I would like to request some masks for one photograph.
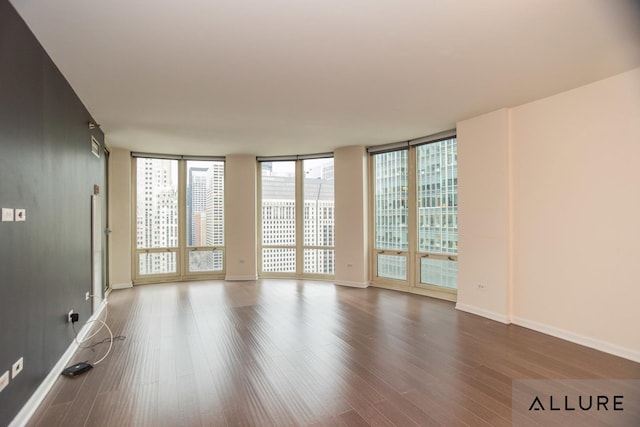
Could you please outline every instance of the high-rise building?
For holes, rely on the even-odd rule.
[[[457,139],[453,138],[420,146],[416,150],[416,192],[417,214],[417,249],[419,253],[449,254],[456,255],[458,250],[457,215],[458,198],[457,193],[458,180],[457,171]],[[408,150],[400,150],[374,155],[375,175],[374,215],[375,227],[375,247],[379,249],[409,251],[408,196]],[[457,263],[426,259],[421,259],[421,283],[435,283],[455,288],[457,280]],[[403,280],[407,279],[407,261],[405,256],[378,255],[378,269],[377,274],[381,277]]]
[[[318,246],[331,247],[335,246],[334,235],[334,220],[335,216],[334,209],[334,166],[333,159],[327,159],[327,161],[314,164],[310,169],[306,170],[303,185],[304,211],[303,215],[304,235],[304,246]],[[305,273],[335,274],[334,249],[310,249],[304,249],[303,269]]]
[[[206,218],[206,246],[222,246],[224,242],[224,164],[221,162],[215,162],[207,169],[205,177],[205,187],[206,195],[205,208],[207,213]]]
[[[418,214],[418,228],[419,232],[418,247],[420,252],[447,253],[453,254],[457,253],[458,240],[457,235],[457,208],[458,202],[457,187],[458,183],[457,168],[457,143],[456,138],[420,146],[417,150],[417,192]]]
[[[295,195],[296,179],[295,174],[287,172],[282,168],[275,167],[273,163],[264,162],[262,168],[262,246],[281,246],[277,248],[264,248],[262,255],[262,272],[296,272],[296,210]],[[305,273],[334,274],[334,249],[311,248],[315,246],[334,246],[334,203],[333,158],[319,160],[310,169],[306,170],[303,182],[303,259],[303,268]]]
[[[196,232],[197,223],[194,220],[197,214],[205,211],[206,207],[206,178],[207,168],[201,167],[189,167],[188,174],[187,197],[187,246],[201,246],[205,244],[205,240],[198,241],[199,233]]]
[[[177,190],[174,164],[169,160],[138,158],[137,169],[138,192],[137,197],[137,247],[143,249],[178,247],[178,205]],[[176,271],[175,253],[152,253],[142,254],[139,259],[139,268],[140,274],[157,274]]]
[[[454,138],[420,146],[416,149],[417,165],[418,251],[431,253],[456,255],[458,251],[458,175],[457,152],[457,139]],[[444,287],[457,288],[457,261],[444,261],[436,259],[421,258],[420,275],[420,282],[427,284],[437,284]]]
[[[285,247],[263,249],[262,262],[262,272],[296,272],[296,253],[295,248],[296,244],[295,191],[295,175],[285,176],[265,175],[262,178],[262,246],[283,246]]]
[[[206,215],[203,221],[206,225],[205,241],[207,246],[219,247],[224,245],[224,162],[212,162],[207,171],[205,177],[206,191]],[[213,252],[207,252],[206,263],[215,271],[219,271],[223,269],[223,253],[218,250]]]

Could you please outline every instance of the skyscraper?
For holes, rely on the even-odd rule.
[[[187,246],[201,246],[205,244],[205,240],[199,241],[199,235],[196,231],[197,224],[194,220],[197,214],[206,210],[206,178],[207,168],[201,167],[189,167],[188,173],[187,196]]]
[[[137,232],[137,245],[138,249],[172,248],[178,246],[178,205],[175,163],[169,160],[138,158],[137,162],[137,216],[136,220]],[[176,262],[175,253],[169,252],[167,253],[151,253],[141,254],[139,258],[139,274],[158,274],[176,271]]]
[[[458,198],[457,193],[458,180],[457,173],[457,138],[452,138],[416,147],[416,166],[417,252],[422,253],[456,255],[458,250],[457,211]],[[377,276],[401,280],[407,280],[407,260],[406,253],[414,248],[409,248],[409,178],[408,149],[374,154],[374,245],[377,249],[403,252],[396,254],[377,254]],[[457,262],[448,260],[430,259],[433,257],[420,259],[420,282],[426,284],[436,283],[442,286],[455,288],[457,281]]]
[[[262,272],[296,272],[296,233],[300,231],[296,229],[296,179],[294,162],[262,162]],[[311,274],[334,274],[334,201],[333,158],[305,160],[303,165],[310,167],[304,170],[302,217],[303,249],[301,255],[303,259],[303,272]],[[290,163],[288,168],[282,163]]]
[[[220,247],[224,245],[224,162],[213,162],[208,169],[205,176],[206,188],[206,216],[203,221],[206,225],[206,246]],[[207,264],[211,267],[213,271],[222,271],[224,261],[223,252],[217,251],[212,252],[207,252]]]

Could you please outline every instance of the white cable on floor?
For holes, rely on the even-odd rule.
[[[109,354],[113,346],[114,337],[112,332],[108,325],[105,323],[108,318],[108,302],[105,297],[105,320],[98,319],[90,320],[86,322],[84,327],[92,323],[99,322],[103,325],[90,335],[78,341],[77,333],[75,337],[75,341],[80,348],[91,348],[91,346],[83,346],[82,344],[86,342],[95,336],[104,328],[106,328],[109,334],[109,347],[106,353],[100,359],[93,363],[93,365],[97,365],[103,361]]]
[[[103,325],[99,328],[92,334],[82,339],[81,342],[78,342],[77,338],[77,334],[76,337],[76,342],[80,347],[82,343],[83,343],[87,341],[97,335],[102,329],[106,324],[106,322],[108,319],[108,302],[106,298],[104,299],[105,303],[105,316],[104,321],[102,321]],[[86,326],[87,324],[95,322],[98,319],[95,319],[91,321],[89,321],[84,325]],[[94,297],[93,294],[92,297]]]
[[[113,344],[113,334],[111,330],[107,324],[103,321],[99,319],[95,319],[86,323],[97,322],[101,322],[104,328],[105,327],[108,331],[110,336],[109,343],[109,347],[107,351],[102,358],[93,363],[94,366],[97,365],[103,361],[109,354],[112,348]],[[103,329],[101,327],[99,330]]]

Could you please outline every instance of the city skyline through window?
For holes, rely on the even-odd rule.
[[[205,272],[222,271],[224,265],[223,252],[218,248],[224,246],[224,161],[186,161],[187,175],[186,202],[187,210],[187,246],[195,250],[188,250],[188,272]]]
[[[374,231],[375,249],[403,252],[409,250],[408,233],[408,150],[400,150],[374,155],[374,168],[375,172],[374,189],[374,216],[375,226]],[[377,276],[385,278],[403,280],[407,280],[407,259],[406,254],[377,253]]]
[[[458,187],[457,164],[457,140],[454,138],[418,146],[416,150],[417,159],[416,164],[417,186],[418,252],[427,254],[457,255],[458,247]],[[453,289],[457,288],[457,261],[448,257],[428,258],[421,257],[420,262],[420,283],[440,286]]]
[[[278,162],[261,162],[262,193],[261,195],[262,205],[262,272],[275,272],[296,273],[296,267],[296,181],[296,166],[295,161],[282,161]]]
[[[261,179],[261,218],[262,272],[269,273],[309,274],[332,275],[335,269],[334,250],[334,191],[333,158],[321,158],[293,161],[264,161],[260,163]],[[302,236],[298,236],[297,232],[303,232]],[[298,196],[298,187],[302,194]]]
[[[334,216],[334,165],[333,158],[324,158],[320,159],[308,159],[303,161],[302,168],[304,172],[303,189],[304,211],[303,215],[304,235],[303,247],[304,257],[304,273],[317,274],[334,274],[335,255]]]
[[[453,289],[457,289],[458,206],[457,141],[455,137],[405,149],[372,154],[373,178],[373,225],[374,240],[373,244],[376,270],[376,276],[385,279],[408,281],[414,276],[408,266],[415,265],[417,282],[422,285],[430,285]],[[409,160],[415,163],[415,168],[409,168]],[[409,209],[416,214],[410,216]]]
[[[373,236],[376,277],[404,281],[416,279],[419,284],[455,289],[457,285],[457,255],[458,241],[457,218],[457,140],[453,138],[411,148],[372,155],[373,177]],[[136,239],[138,275],[196,274],[224,271],[224,162],[138,158],[136,162]],[[335,238],[334,167],[332,158],[261,162],[261,272],[317,275],[332,275],[335,271]]]
[[[136,277],[141,280],[147,276],[165,276],[186,277],[224,271],[224,161],[179,160],[139,157],[135,159],[136,194]]]
[[[149,251],[153,249],[172,249],[178,247],[178,201],[177,160],[138,158],[136,162],[136,178],[137,182],[136,197],[136,234],[137,248],[145,251],[138,254],[138,270],[140,275],[167,274],[177,272],[177,257],[175,251],[161,252]]]

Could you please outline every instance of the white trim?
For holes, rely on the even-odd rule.
[[[457,138],[457,130],[455,129],[445,131],[441,132],[427,136],[413,139],[408,141],[410,146],[421,145],[440,141],[450,139]]]
[[[374,154],[392,151],[407,149],[410,147],[408,141],[399,141],[401,142],[396,142],[378,145],[372,146],[368,146],[366,149],[368,154]]]
[[[104,299],[96,311],[87,321],[78,334],[77,340],[73,340],[68,348],[28,400],[9,425],[9,427],[23,427],[28,423],[55,383],[61,374],[62,370],[66,367],[78,348],[77,341],[81,341],[89,332],[93,323],[88,323],[96,319],[101,313],[108,301]]]
[[[456,305],[456,309],[462,311],[484,317],[493,320],[497,321],[504,324],[510,324],[511,321],[508,315],[503,314],[487,310],[477,307],[465,304],[457,303]]]
[[[512,319],[514,324],[575,343],[627,359],[640,363],[640,351],[624,347],[611,343],[603,341],[569,331],[542,323],[515,316]]]
[[[179,155],[165,154],[154,153],[132,152],[130,153],[132,158],[153,158],[158,159],[177,160],[181,160],[183,156]]]
[[[299,160],[315,159],[328,158],[333,158],[335,153],[331,152],[326,152],[324,153],[316,153],[312,154],[298,155],[297,158]]]
[[[126,283],[111,284],[110,287],[110,288],[114,290],[125,289],[132,288],[133,286],[132,282],[128,282]]]
[[[335,285],[351,287],[362,288],[366,288],[370,285],[369,284],[368,282],[357,282],[345,281],[339,280],[341,281],[334,281]]]
[[[254,281],[258,280],[258,276],[256,275],[241,275],[233,276],[227,275],[224,280],[229,281]]]
[[[131,158],[152,158],[156,159],[179,160],[204,161],[215,161],[224,162],[226,157],[222,156],[206,156],[184,155],[163,154],[159,153],[151,153],[135,152],[131,152]]]
[[[312,159],[329,158],[334,158],[334,152],[326,152],[324,153],[319,153],[296,155],[290,155],[268,156],[257,156],[256,159],[259,162],[286,161],[292,161]]]

